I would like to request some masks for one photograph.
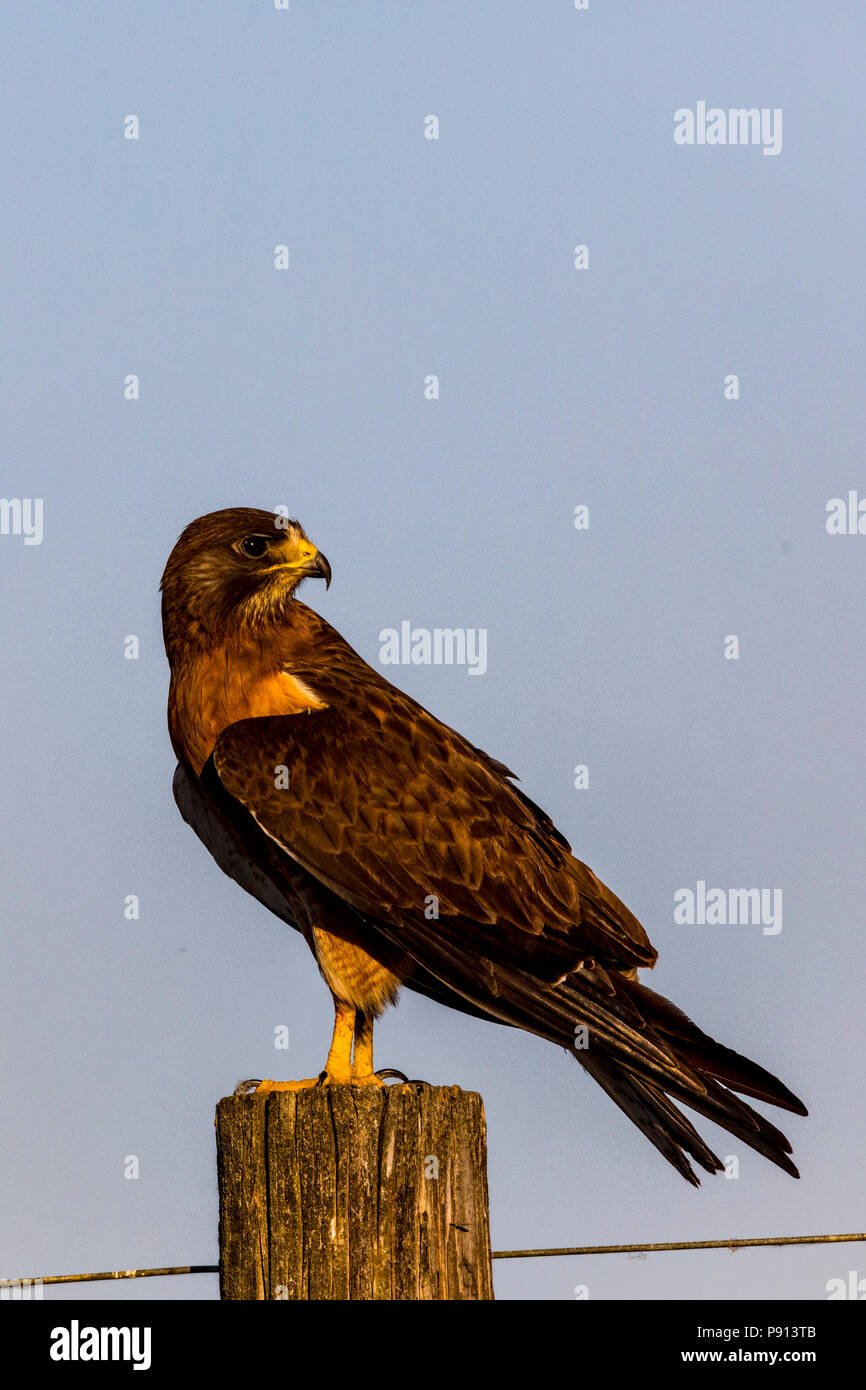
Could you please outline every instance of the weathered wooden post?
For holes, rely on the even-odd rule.
[[[480,1300],[493,1299],[486,1164],[486,1129],[481,1096],[458,1088],[414,1083],[372,1088],[342,1086],[224,1098],[216,1110],[219,1193],[220,1297],[229,1300]]]

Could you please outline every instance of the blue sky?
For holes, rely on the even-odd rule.
[[[5,328],[0,393],[3,497],[44,500],[42,544],[0,534],[4,816],[0,1124],[0,1275],[216,1262],[213,1106],[241,1077],[274,1074],[274,1026],[290,1027],[289,1074],[318,1071],[329,1039],[331,1003],[303,941],[221,875],[173,808],[157,583],[171,546],[188,520],[222,506],[287,506],[331,560],[335,582],[303,594],[374,665],[386,626],[485,628],[489,652],[483,678],[446,666],[387,667],[388,677],[517,773],[586,860],[642,920],[662,957],[652,982],[712,1034],[776,1071],[810,1105],[810,1119],[784,1118],[803,1176],[799,1184],[703,1123],[721,1153],[740,1156],[740,1178],[689,1189],[569,1057],[534,1038],[461,1017],[411,994],[376,1029],[379,1064],[483,1093],[488,1122],[494,1247],[516,1248],[857,1230],[863,1168],[863,576],[866,536],[827,536],[826,502],[866,486],[864,462],[862,6],[633,4],[301,4],[92,0],[88,7],[10,2],[0,18]],[[498,1297],[567,1300],[585,1283],[592,1298],[824,1298],[826,1281],[863,1264],[862,1246],[500,1263]],[[674,892],[695,883],[782,889],[784,929],[674,923]],[[707,106],[782,109],[783,147],[676,145],[674,111]],[[215,1277],[65,1289],[52,1296],[216,1298]],[[139,895],[140,919],[124,919],[125,895]],[[139,660],[123,659],[126,635],[139,637]],[[289,270],[273,268],[278,244],[290,248]],[[127,115],[139,117],[140,139],[123,138]],[[724,659],[726,636],[739,637],[739,660]],[[589,269],[572,265],[577,244],[589,247]],[[575,765],[589,767],[589,788],[574,788]]]

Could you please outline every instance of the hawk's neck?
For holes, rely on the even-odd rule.
[[[169,730],[177,757],[199,775],[223,729],[243,719],[294,714],[325,707],[325,703],[306,682],[290,673],[291,656],[284,642],[247,639],[229,641],[188,652],[172,673],[168,707]]]

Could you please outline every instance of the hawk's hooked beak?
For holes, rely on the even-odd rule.
[[[301,568],[301,573],[306,577],[320,577],[326,580],[326,590],[330,585],[332,574],[330,565],[326,557],[321,552],[317,551]]]
[[[325,579],[327,588],[331,584],[331,567],[326,557],[308,540],[304,539],[300,544],[293,558],[282,562],[273,568],[280,570],[285,570],[298,577],[298,583],[302,579],[308,577],[320,577]]]
[[[296,584],[306,577],[320,577],[325,579],[327,588],[331,584],[331,567],[326,557],[318,550],[314,544],[305,537],[297,541],[289,541],[283,552],[285,556],[280,562],[270,567],[270,571],[285,571],[296,577]]]

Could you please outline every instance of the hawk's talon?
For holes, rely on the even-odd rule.
[[[238,1082],[233,1092],[233,1096],[241,1096],[253,1094],[256,1088],[262,1084],[261,1079],[249,1079],[247,1080]]]

